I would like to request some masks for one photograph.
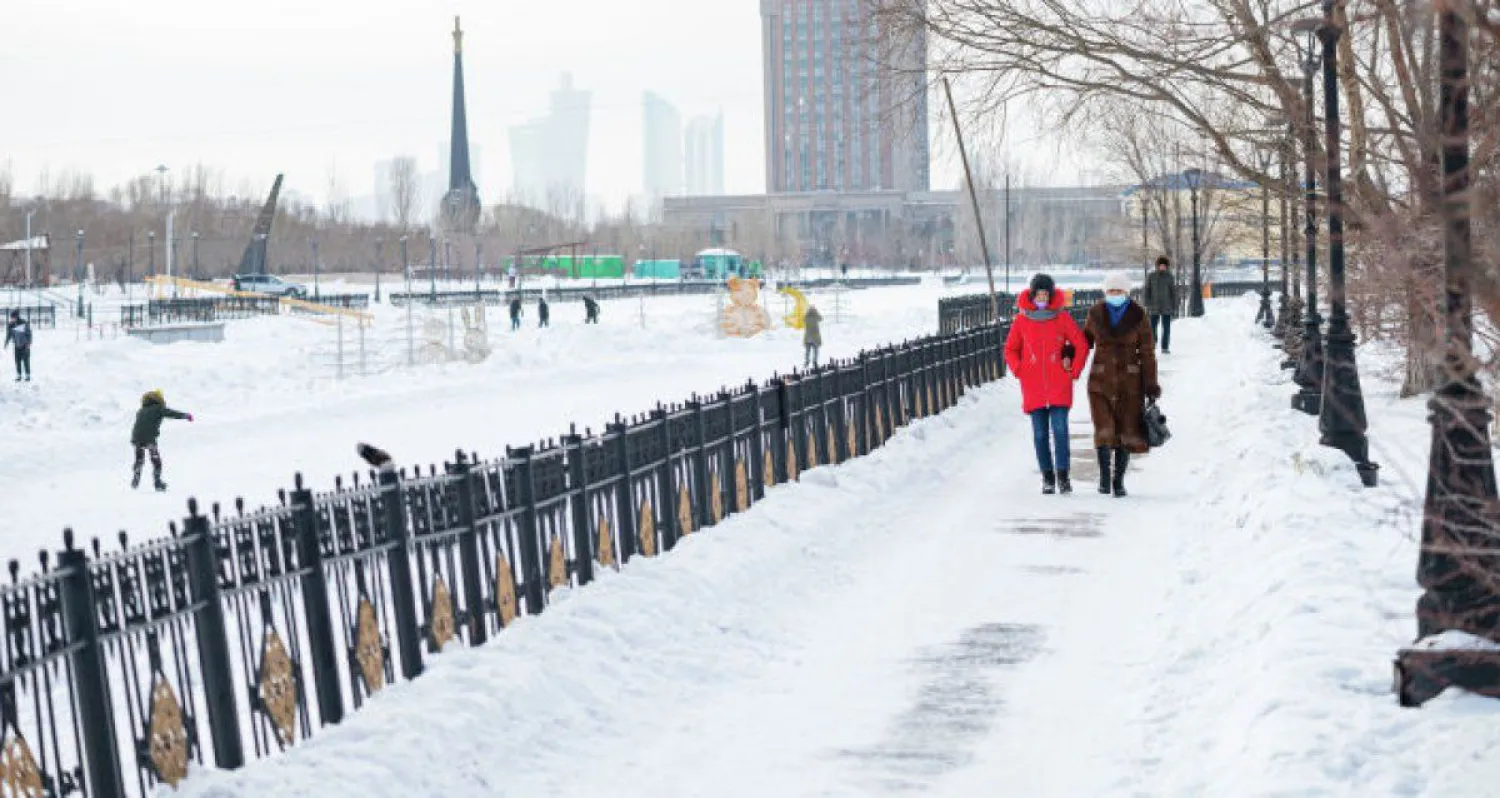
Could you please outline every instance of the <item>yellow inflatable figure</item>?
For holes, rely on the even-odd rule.
[[[789,327],[796,329],[805,329],[805,314],[810,305],[809,301],[798,288],[784,287],[777,291],[794,299],[795,305],[792,311],[783,317],[784,323]]]
[[[727,283],[730,296],[730,304],[723,309],[720,320],[721,329],[726,336],[742,338],[752,337],[765,331],[769,326],[769,317],[758,302],[759,280],[742,278],[729,278]]]

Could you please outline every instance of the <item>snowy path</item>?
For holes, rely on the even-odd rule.
[[[1386,420],[1386,490],[1363,493],[1342,455],[1317,448],[1311,419],[1280,412],[1288,392],[1271,350],[1248,329],[1253,305],[1220,305],[1209,319],[1180,327],[1177,353],[1162,366],[1174,442],[1133,467],[1127,501],[1094,493],[1086,439],[1075,442],[1076,496],[1039,496],[1025,420],[1010,381],[978,391],[945,415],[915,424],[873,455],[839,467],[818,469],[658,560],[637,561],[514,626],[482,650],[449,649],[424,678],[392,688],[339,728],[326,729],[291,754],[235,772],[194,775],[187,796],[897,796],[1489,796],[1498,777],[1493,704],[1449,695],[1420,712],[1400,710],[1388,690],[1390,654],[1410,635],[1412,466],[1398,441],[1419,437],[1408,408],[1371,387],[1372,417]],[[1072,419],[1077,433],[1088,428],[1082,407]]]

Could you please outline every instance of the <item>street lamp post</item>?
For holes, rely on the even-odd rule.
[[[1286,333],[1290,322],[1290,308],[1288,264],[1290,255],[1290,233],[1288,169],[1288,142],[1284,140],[1278,148],[1278,165],[1279,201],[1278,205],[1280,256],[1280,294],[1275,323],[1272,333],[1274,339],[1278,342],[1276,346],[1284,349]]]
[[[409,295],[410,291],[410,264],[408,256],[408,235],[403,235],[399,238],[403,267],[403,278],[406,286],[406,290]]]
[[[26,211],[25,220],[26,235],[25,250],[25,261],[26,283],[29,288],[32,284],[33,279],[32,264],[32,219],[37,211],[36,207]]]
[[[1335,0],[1323,0],[1324,23],[1320,31],[1323,48],[1323,64],[1328,203],[1330,316],[1326,342],[1326,360],[1324,370],[1324,399],[1319,421],[1320,443],[1344,451],[1355,464],[1364,485],[1372,488],[1378,481],[1378,465],[1369,461],[1366,416],[1356,359],[1355,337],[1350,326],[1346,303],[1345,257],[1343,217],[1337,44],[1343,30],[1335,24]]]
[[[1192,257],[1191,288],[1189,299],[1189,316],[1194,317],[1202,317],[1205,313],[1202,293],[1201,264],[1201,242],[1199,222],[1199,190],[1202,174],[1201,170],[1194,168],[1183,171],[1183,175],[1189,184],[1191,209]]]
[[[1143,263],[1143,286],[1146,279],[1148,281],[1152,265],[1149,244],[1149,202],[1145,192],[1146,182],[1143,181],[1138,193],[1140,199],[1141,209],[1142,255]]]
[[[202,275],[200,268],[198,254],[199,252],[198,247],[200,239],[200,234],[195,231],[191,233],[192,249],[192,272],[195,279],[202,279]]]
[[[154,252],[154,246],[156,235],[155,230],[149,230],[147,234],[148,240],[148,277],[155,277]]]
[[[1499,667],[1500,601],[1495,585],[1497,547],[1493,531],[1500,527],[1500,508],[1490,439],[1491,402],[1477,376],[1480,363],[1473,352],[1472,291],[1475,269],[1472,248],[1472,210],[1468,96],[1468,21],[1450,6],[1439,14],[1440,84],[1439,116],[1442,146],[1445,291],[1445,350],[1442,384],[1429,402],[1432,435],[1418,580],[1425,591],[1417,602],[1418,638],[1431,638],[1449,631],[1466,632],[1492,645],[1446,645],[1439,639],[1400,651],[1396,664],[1397,688],[1400,704],[1415,707],[1453,685],[1494,697],[1500,690],[1496,675]]]
[[[85,236],[84,232],[81,228],[76,234],[76,253],[75,280],[78,290],[76,317],[83,318],[85,312],[84,301],[83,256],[84,240]]]
[[[476,302],[481,291],[481,283],[482,245],[482,241],[475,239],[475,253],[474,270],[475,282]]]
[[[320,273],[319,242],[315,238],[310,240],[314,275],[314,301],[320,301]]]
[[[1275,323],[1273,310],[1270,299],[1270,278],[1269,267],[1270,245],[1270,199],[1269,188],[1263,180],[1261,187],[1262,211],[1262,274],[1261,301],[1256,320],[1267,330],[1271,330]],[[1262,175],[1268,173],[1270,166],[1270,155],[1263,155],[1260,162]]]
[[[383,237],[377,237],[375,240],[375,254],[374,269],[375,273],[374,296],[375,303],[379,304],[381,300],[381,277],[383,242]]]
[[[1318,59],[1313,42],[1321,22],[1311,20],[1297,26],[1308,33],[1309,39],[1302,65],[1304,74],[1303,99],[1306,114],[1302,140],[1306,170],[1304,187],[1306,275],[1307,287],[1300,358],[1292,379],[1302,389],[1293,397],[1292,407],[1310,415],[1319,415],[1321,411],[1324,361],[1321,328],[1322,319],[1318,311],[1317,288],[1317,190],[1315,166],[1316,140],[1316,124],[1314,108],[1315,92],[1314,76],[1318,67]]]
[[[436,262],[437,250],[435,237],[429,236],[430,248],[430,266],[429,270],[430,284],[430,293],[431,301],[434,307],[436,306],[436,280],[437,266]]]

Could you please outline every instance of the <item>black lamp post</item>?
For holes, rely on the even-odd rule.
[[[1143,265],[1143,280],[1149,280],[1150,273],[1152,266],[1152,260],[1149,245],[1149,200],[1146,194],[1147,181],[1142,183],[1139,192],[1141,208],[1142,251]]]
[[[75,280],[78,290],[76,317],[81,319],[85,314],[84,300],[84,278],[83,253],[85,233],[81,228],[76,234],[76,255]]]
[[[1270,199],[1269,188],[1263,180],[1261,187],[1262,211],[1262,274],[1261,301],[1256,320],[1268,331],[1274,326],[1274,315],[1270,299],[1270,278],[1269,267],[1270,245]],[[1270,166],[1270,158],[1268,154],[1263,154],[1260,161],[1262,174],[1268,173]]]
[[[316,238],[310,240],[314,275],[314,301],[320,301],[320,271],[319,244]]]
[[[1430,401],[1432,435],[1418,580],[1425,591],[1417,603],[1418,637],[1427,638],[1453,629],[1500,643],[1500,596],[1496,592],[1497,548],[1494,532],[1500,525],[1500,506],[1490,442],[1491,402],[1479,380],[1472,342],[1472,289],[1475,267],[1472,251],[1468,91],[1468,21],[1450,6],[1439,14],[1440,84],[1440,125],[1443,153],[1443,213],[1445,225],[1445,336],[1444,381]],[[1500,696],[1500,649],[1471,646],[1458,649],[1440,644],[1401,650],[1396,665],[1398,698],[1404,706],[1419,705],[1451,685],[1490,696]]]
[[[192,249],[192,272],[195,279],[202,279],[202,275],[200,270],[198,253],[199,249],[200,234],[196,231],[191,233]]]
[[[430,296],[432,304],[436,306],[436,282],[437,266],[436,262],[437,250],[435,237],[429,235],[430,251],[430,266],[429,270],[430,282]]]
[[[1324,361],[1321,328],[1322,320],[1318,311],[1317,292],[1317,190],[1314,156],[1316,151],[1316,127],[1314,107],[1315,91],[1314,77],[1319,64],[1313,41],[1321,25],[1320,20],[1309,20],[1298,24],[1297,29],[1308,33],[1307,50],[1302,64],[1304,76],[1303,100],[1306,111],[1303,139],[1306,174],[1304,186],[1304,202],[1306,211],[1305,242],[1307,287],[1300,358],[1292,379],[1301,389],[1293,398],[1292,407],[1310,415],[1319,415],[1321,411]]]
[[[1290,139],[1278,146],[1278,163],[1279,201],[1278,205],[1280,250],[1280,293],[1275,323],[1272,333],[1277,342],[1276,346],[1283,348],[1287,330],[1290,323],[1290,289],[1288,269],[1291,248],[1290,239],[1289,195],[1290,187],[1288,181]]]
[[[375,240],[375,254],[374,269],[375,273],[374,300],[377,305],[381,300],[381,274],[383,243],[383,237],[377,237]]]
[[[1337,69],[1337,43],[1342,33],[1334,18],[1336,0],[1323,0],[1324,23],[1319,32],[1324,49],[1323,62],[1327,172],[1326,182],[1328,199],[1330,319],[1325,343],[1324,396],[1319,423],[1320,443],[1344,451],[1355,463],[1363,483],[1372,488],[1378,481],[1378,465],[1369,461],[1366,431],[1368,426],[1356,360],[1355,337],[1350,327],[1346,304],[1345,258],[1343,218],[1338,74]]]
[[[1187,182],[1190,190],[1192,247],[1192,261],[1191,284],[1189,300],[1189,317],[1203,317],[1204,309],[1201,272],[1201,241],[1199,223],[1199,192],[1202,176],[1202,170],[1195,168],[1184,170],[1183,175]]]
[[[150,230],[147,235],[148,239],[148,277],[155,277],[154,254],[154,246],[156,235],[155,230]]]
[[[481,290],[481,282],[482,246],[482,242],[476,239],[475,244],[475,261],[474,270],[475,282],[476,302]]]

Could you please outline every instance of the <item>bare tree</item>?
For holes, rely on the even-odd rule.
[[[398,230],[405,231],[411,229],[414,217],[422,203],[422,190],[415,157],[407,155],[395,157],[390,163],[386,199],[388,218],[394,222]]]

